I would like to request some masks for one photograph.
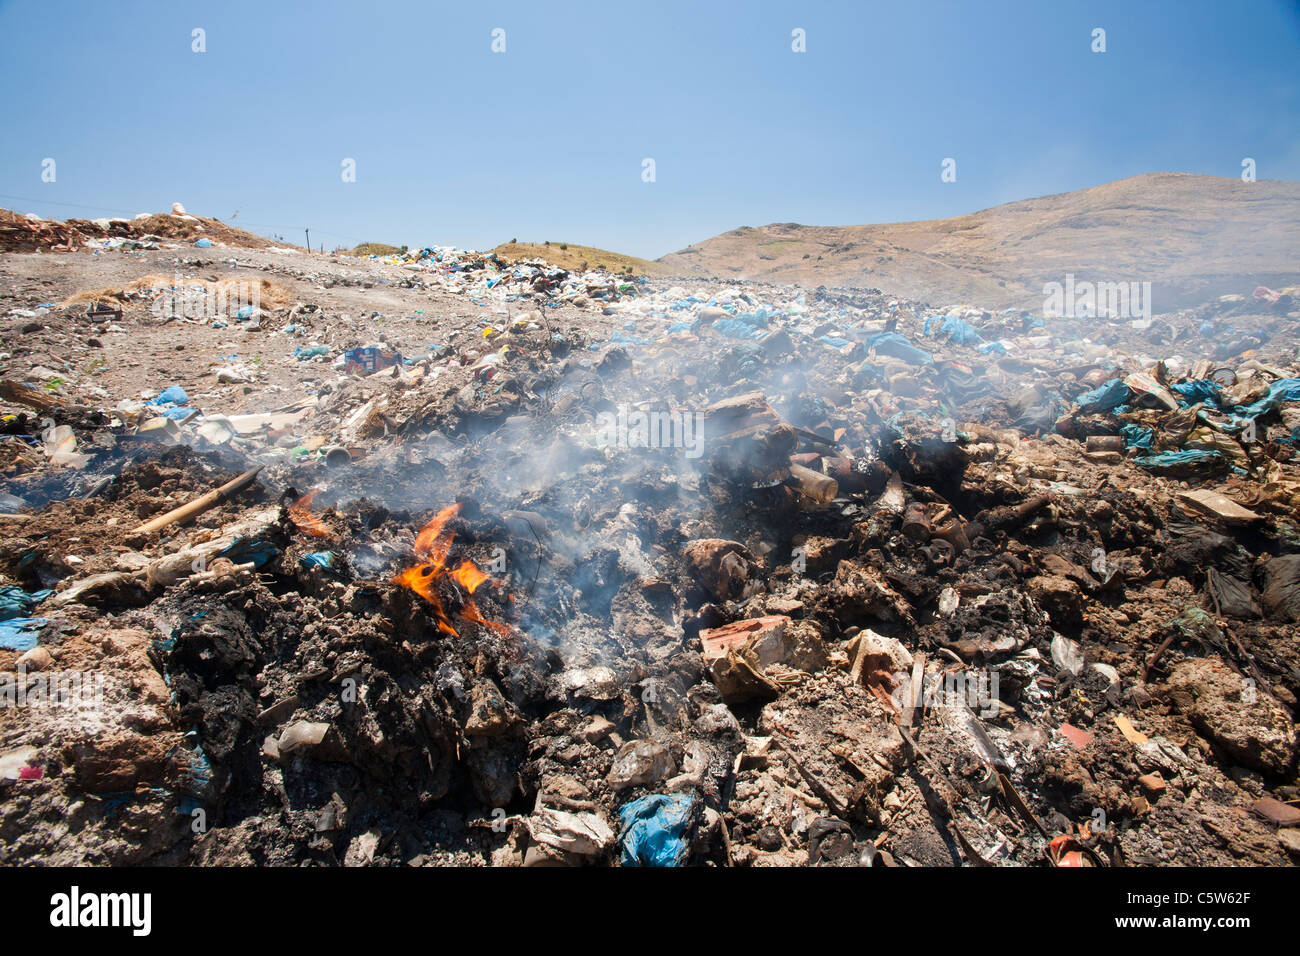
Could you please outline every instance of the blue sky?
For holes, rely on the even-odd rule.
[[[839,224],[937,218],[1157,170],[1239,176],[1243,156],[1256,159],[1258,178],[1300,180],[1300,15],[1295,2],[1114,2],[705,2],[332,2],[12,2],[0,2],[1,206],[60,218],[162,211],[178,200],[192,211],[301,243],[303,226],[328,248],[363,241],[488,247],[511,238],[579,242],[652,258],[735,227],[787,221]],[[941,162],[955,158],[957,181],[941,183]],[[1106,53],[1090,51],[1096,27],[1106,29]],[[492,29],[505,29],[506,52],[492,53]],[[206,53],[191,51],[195,27],[206,30]],[[356,161],[356,182],[341,182],[343,159]],[[791,51],[793,29],[806,32],[806,53]],[[642,159],[655,159],[655,182],[642,182]],[[56,160],[54,183],[40,178],[46,157]]]

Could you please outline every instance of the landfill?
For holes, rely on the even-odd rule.
[[[0,864],[99,865],[841,867],[1292,865],[1300,854],[1297,712],[1300,655],[1300,289],[1245,288],[1190,309],[1133,319],[906,300],[881,290],[579,271],[439,245],[382,256],[325,255],[251,239],[183,211],[131,220],[55,222],[0,216]]]

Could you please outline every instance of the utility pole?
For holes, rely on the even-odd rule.
[[[307,242],[307,249],[310,253],[311,250],[310,241],[310,234],[309,229],[305,229],[306,236]]]

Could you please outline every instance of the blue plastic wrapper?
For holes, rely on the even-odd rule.
[[[144,403],[153,406],[176,405],[184,405],[188,403],[188,395],[181,386],[170,386],[162,391],[156,398],[147,401]]]
[[[325,551],[304,554],[298,559],[301,566],[309,568],[314,567],[325,569],[332,569],[335,557],[333,552]]]
[[[280,553],[280,549],[272,543],[248,538],[238,538],[218,555],[227,558],[236,564],[244,564],[252,562],[256,568],[261,568]]]
[[[616,331],[611,335],[610,344],[626,346],[629,345],[638,346],[642,346],[650,344],[649,340],[638,336],[629,335],[621,331]]]
[[[1169,386],[1170,390],[1179,396],[1179,403],[1182,407],[1187,408],[1199,403],[1204,403],[1215,409],[1219,408],[1220,385],[1211,379],[1201,379],[1180,383],[1176,383]]]
[[[1114,378],[1092,390],[1079,395],[1075,400],[1082,411],[1113,411],[1118,407],[1126,403],[1130,396],[1130,388],[1120,379]]]
[[[621,863],[625,866],[675,867],[683,865],[690,851],[690,833],[699,799],[691,794],[652,794],[630,802],[619,810],[621,828],[619,840],[622,846]]]
[[[363,371],[370,373],[392,367],[403,362],[403,357],[400,352],[386,353],[375,347],[364,347],[346,350],[343,354],[345,370]]]
[[[758,340],[764,337],[767,324],[767,313],[762,310],[755,313],[741,313],[732,318],[714,320],[712,327],[727,338]]]
[[[1218,451],[1194,450],[1168,451],[1149,456],[1134,458],[1135,463],[1144,468],[1157,473],[1177,469],[1183,466],[1225,462],[1223,457]]]
[[[197,240],[194,244],[196,247],[203,248],[211,248],[212,244],[211,240],[205,237]]]
[[[1240,418],[1254,418],[1268,411],[1285,402],[1293,402],[1300,401],[1300,378],[1280,379],[1271,385],[1268,395],[1249,405],[1235,407],[1231,410],[1234,415]]]
[[[975,346],[985,341],[981,334],[973,327],[958,316],[951,315],[944,317],[932,317],[926,320],[923,329],[925,335],[930,336],[934,325],[942,321],[937,334],[946,336],[953,342],[960,345]]]
[[[34,607],[54,593],[52,590],[41,590],[29,593],[16,586],[0,587],[0,622],[24,617],[32,611]]]
[[[926,365],[933,364],[933,358],[931,354],[916,347],[904,336],[895,332],[882,332],[871,336],[866,340],[866,344],[869,349],[873,349],[879,354],[894,357],[914,365]]]
[[[25,652],[39,645],[39,630],[50,622],[45,618],[14,618],[0,622],[0,648],[17,652]]]
[[[1154,430],[1135,424],[1126,424],[1119,430],[1126,450],[1135,448],[1149,451],[1154,447],[1155,435]]]

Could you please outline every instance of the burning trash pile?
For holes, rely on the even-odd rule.
[[[1225,297],[1197,310],[1135,319],[927,306],[868,290],[636,279],[491,262],[433,249],[367,265],[412,316],[434,301],[446,314],[409,319],[439,340],[421,353],[387,341],[330,369],[341,348],[285,363],[310,375],[311,393],[237,415],[166,391],[123,408],[83,387],[52,391],[17,371],[2,382],[6,491],[0,502],[0,862],[116,864],[845,866],[1285,864],[1300,854],[1295,711],[1300,690],[1300,316],[1286,289]],[[308,313],[316,334],[335,334],[334,294],[360,294],[347,265]],[[333,345],[362,348],[353,325]]]

